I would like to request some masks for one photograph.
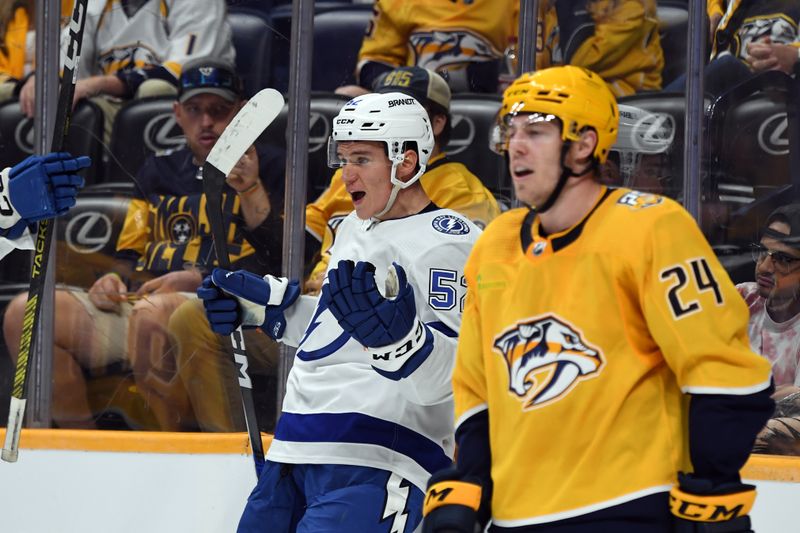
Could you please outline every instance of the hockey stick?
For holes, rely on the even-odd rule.
[[[11,462],[17,461],[19,440],[25,412],[27,381],[31,361],[30,354],[39,339],[37,334],[52,236],[52,225],[50,220],[39,221],[30,279],[29,297],[25,307],[18,356],[15,371],[4,445],[1,456],[4,461]],[[69,25],[69,43],[66,50],[55,118],[55,125],[50,152],[60,152],[68,135],[73,106],[73,99],[86,17],[87,4],[88,0],[76,0]]]
[[[275,89],[263,89],[251,98],[225,129],[211,150],[202,168],[203,190],[206,197],[206,211],[211,229],[217,260],[220,267],[230,269],[230,264],[222,208],[222,192],[226,177],[234,166],[268,125],[275,119],[282,109],[284,102],[283,96]],[[257,478],[264,464],[264,451],[256,413],[251,380],[248,373],[248,361],[242,328],[240,325],[230,336],[230,340],[235,364],[238,370],[238,377],[246,424],[251,445]]]

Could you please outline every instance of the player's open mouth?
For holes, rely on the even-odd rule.
[[[533,174],[533,170],[523,167],[517,167],[512,170],[513,177],[516,178],[523,178]]]
[[[351,198],[354,203],[360,201],[367,194],[363,191],[355,191],[351,193]]]

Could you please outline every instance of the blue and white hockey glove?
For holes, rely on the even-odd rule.
[[[674,532],[680,533],[752,533],[751,522],[748,514],[752,508],[756,495],[755,486],[739,483],[728,483],[714,486],[710,480],[697,478],[690,474],[678,473],[678,485],[670,491],[670,509],[675,518]]]
[[[83,178],[76,173],[91,164],[91,158],[84,156],[75,158],[66,152],[48,154],[44,156],[30,156],[15,166],[4,170],[0,176],[0,227],[5,237],[15,239],[23,233],[26,226],[30,223],[64,214],[76,203],[77,190],[85,184]]]
[[[430,351],[432,344],[432,336],[429,330],[417,317],[413,288],[408,282],[404,269],[395,263],[390,268],[389,280],[394,287],[390,290],[392,298],[385,298],[378,290],[375,280],[375,266],[368,262],[354,263],[348,260],[339,262],[337,266],[328,272],[328,283],[322,287],[322,298],[344,331],[372,353],[372,365],[381,372],[392,373],[400,371],[410,358],[425,347]],[[406,368],[402,378],[413,369]]]
[[[213,331],[225,335],[231,334],[239,325],[246,328],[260,327],[267,335],[276,340],[281,339],[286,328],[285,310],[294,303],[300,294],[299,282],[267,275],[263,278],[243,270],[231,271],[216,267],[210,276],[206,277],[197,291],[197,296],[202,300]]]

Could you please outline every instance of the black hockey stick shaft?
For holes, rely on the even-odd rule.
[[[248,372],[249,365],[242,328],[240,325],[229,337],[237,373],[245,419],[257,476],[259,476],[265,461],[264,449],[259,427],[252,387],[252,382]],[[222,191],[225,180],[225,174],[207,161],[203,167],[203,188],[206,198],[206,211],[211,231],[218,264],[221,268],[230,269],[230,262],[222,210]]]
[[[41,310],[41,303],[44,293],[53,225],[51,220],[46,219],[39,222],[32,264],[28,300],[25,307],[17,361],[15,370],[5,443],[2,452],[2,459],[9,462],[15,462],[18,457],[19,438],[24,418],[28,376],[31,364],[31,355],[39,339],[37,333]],[[69,132],[77,72],[86,18],[88,0],[75,0],[72,14],[69,24],[69,41],[65,56],[56,112],[54,133],[50,148],[50,152],[58,152],[62,150]]]

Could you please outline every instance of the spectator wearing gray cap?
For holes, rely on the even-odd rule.
[[[751,348],[770,360],[776,388],[775,396],[776,400],[800,391],[800,204],[792,204],[778,208],[769,215],[761,235],[760,242],[752,245],[756,281],[736,285],[750,309],[749,332]]]
[[[195,290],[216,261],[199,170],[223,131],[244,103],[241,82],[232,64],[215,58],[201,58],[186,63],[178,80],[177,99],[173,105],[175,119],[185,134],[186,146],[150,156],[136,176],[135,188],[117,244],[111,271],[99,277],[89,289],[57,289],[54,303],[59,317],[54,329],[54,390],[53,417],[60,428],[95,428],[95,405],[121,413],[127,424],[135,429],[183,430],[195,428],[190,385],[194,372],[226,372],[216,366],[227,363],[233,373],[233,363],[226,357],[213,357],[211,370],[191,352],[193,345],[175,346],[175,338],[166,330],[170,317],[182,304],[196,300]],[[251,147],[227,177],[223,195],[223,221],[232,263],[258,272],[279,271],[281,264],[282,211],[284,186],[284,153],[274,147]],[[108,395],[108,387],[96,392],[92,382],[108,373],[109,367],[132,372],[139,401],[127,401],[127,393]],[[26,295],[20,295],[11,302],[5,315],[4,332],[8,346],[18,346]],[[198,342],[203,342],[203,322],[186,324]],[[181,356],[193,362],[184,381],[177,372],[183,367]],[[124,385],[110,388],[126,392],[130,387]],[[148,409],[141,410],[142,399]]]

